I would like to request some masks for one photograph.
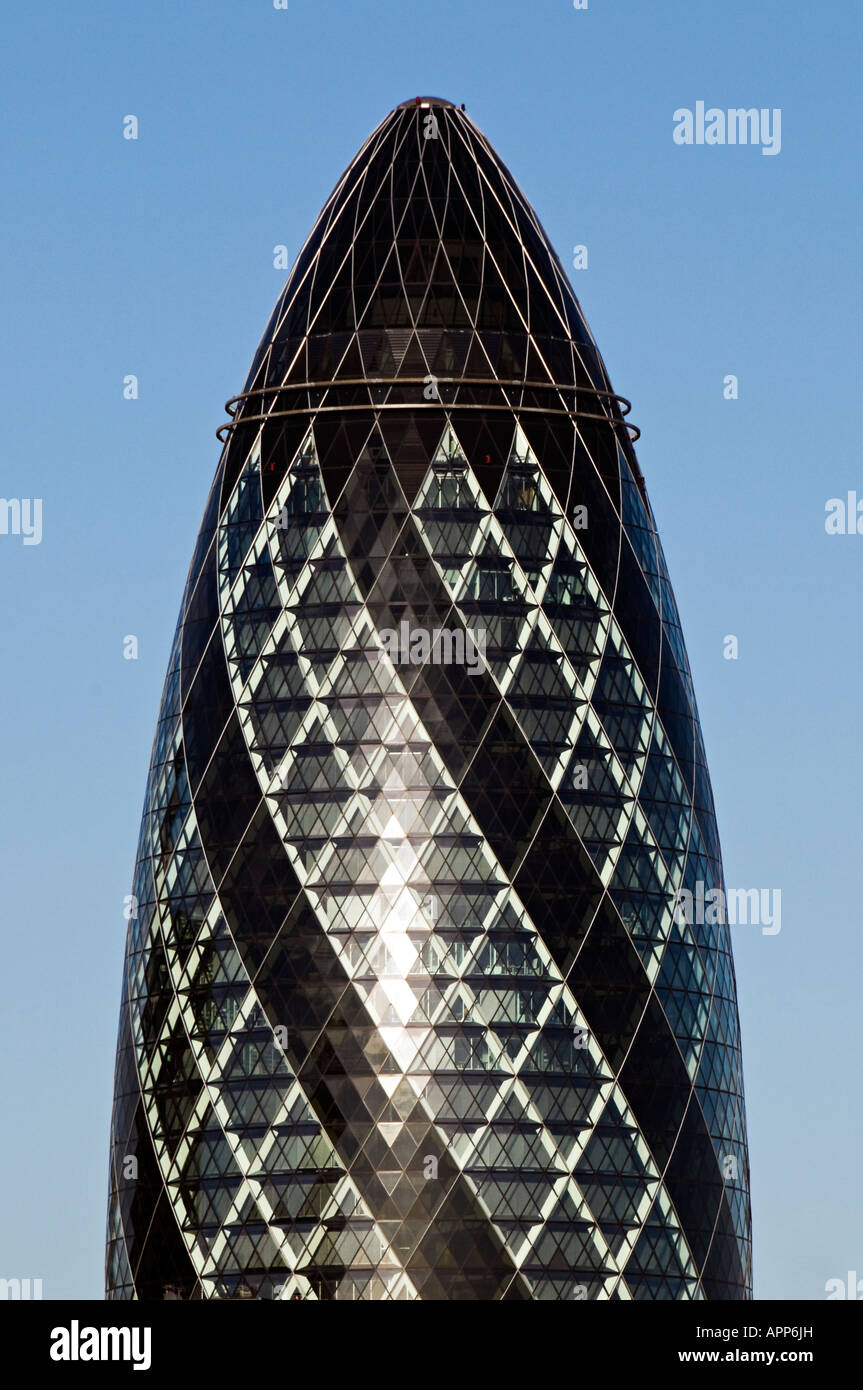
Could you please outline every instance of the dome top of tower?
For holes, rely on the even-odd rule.
[[[398,104],[394,109],[399,110],[416,106],[439,106],[454,109],[464,109],[464,104],[458,104],[443,98],[425,95],[412,98]]]

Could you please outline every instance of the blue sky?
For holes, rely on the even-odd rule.
[[[109,1120],[125,921],[151,738],[182,587],[219,446],[213,433],[242,382],[285,275],[273,268],[273,246],[286,243],[292,261],[341,170],[389,108],[421,92],[463,102],[519,180],[567,267],[575,244],[587,244],[590,266],[571,275],[617,391],[630,398],[643,436],[638,448],[682,616],[706,738],[729,885],[782,889],[782,932],[734,928],[751,1148],[757,1297],[823,1299],[826,1281],[863,1266],[859,999],[863,952],[857,903],[860,826],[863,536],[825,534],[825,503],[863,486],[857,419],[861,364],[859,8],[850,2],[590,0],[587,12],[564,0],[439,0],[423,5],[315,0],[196,0],[27,6],[19,0],[4,10],[0,366],[5,391],[0,494],[43,501],[42,544],[1,534],[3,970],[0,974],[0,1277],[42,1277],[46,1297],[101,1298]],[[782,152],[766,158],[757,147],[675,145],[673,112],[701,100],[713,107],[782,109]],[[139,400],[123,400],[123,377],[139,377]],[[123,660],[123,637],[138,636],[139,660]],[[139,140],[123,140],[125,115],[138,115]],[[723,659],[723,638],[739,637],[739,659]],[[723,399],[726,375],[739,377],[739,400]]]

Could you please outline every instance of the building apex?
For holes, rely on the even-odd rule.
[[[464,104],[459,104],[442,98],[431,96],[418,96],[399,103],[393,110],[399,110],[419,106],[438,106],[453,109],[460,109],[464,110]]]

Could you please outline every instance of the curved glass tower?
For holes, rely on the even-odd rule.
[[[232,415],[190,568],[164,690],[145,799],[126,954],[113,1118],[107,1264],[108,1297],[463,1300],[746,1299],[751,1292],[748,1174],[738,1020],[728,928],[679,909],[724,885],[711,790],[678,615],[627,422],[565,274],[526,198],[479,130],[451,103],[426,98],[397,107],[368,139],[327,201],[278,301]]]

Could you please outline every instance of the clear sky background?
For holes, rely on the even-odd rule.
[[[734,928],[752,1166],[756,1297],[824,1299],[826,1281],[863,1267],[861,1200],[861,723],[863,535],[827,536],[824,503],[863,486],[860,452],[861,13],[857,0],[593,0],[580,12],[567,0],[290,0],[287,12],[267,0],[94,0],[68,6],[7,0],[0,63],[0,283],[2,287],[0,496],[44,499],[42,544],[0,535],[2,966],[0,984],[0,1277],[42,1277],[45,1296],[102,1298],[109,1119],[125,928],[122,899],[129,893],[152,735],[183,584],[219,447],[213,434],[244,377],[283,281],[272,248],[284,242],[293,261],[329,191],[370,130],[401,100],[428,93],[463,103],[522,185],[568,269],[575,244],[587,244],[590,269],[570,274],[617,391],[630,398],[643,436],[638,448],[682,616],[712,774],[729,886],[782,889],[782,933]],[[701,100],[712,106],[782,108],[782,149],[676,146],[672,114]],[[139,117],[139,141],[123,140],[123,116]],[[123,377],[139,376],[139,400],[123,400]],[[725,375],[739,376],[739,401],[722,398]],[[138,636],[140,659],[123,660],[123,637]],[[739,637],[739,660],[723,659],[723,638]]]

